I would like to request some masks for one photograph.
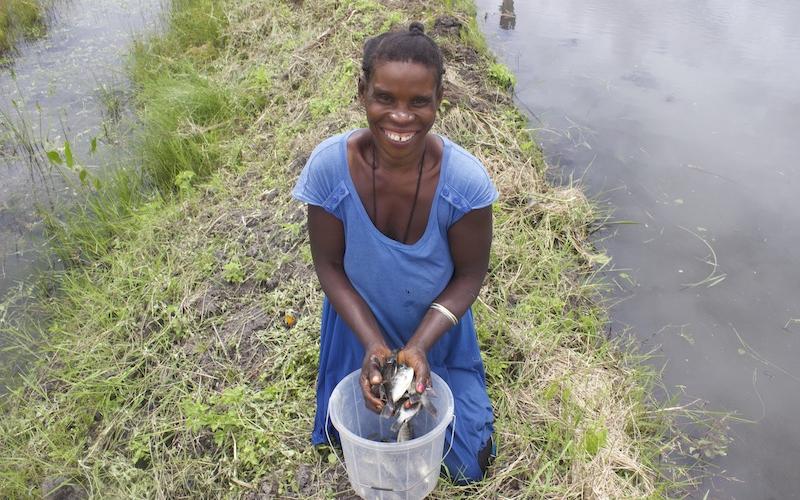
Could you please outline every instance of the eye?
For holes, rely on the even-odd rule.
[[[392,102],[392,99],[390,95],[383,93],[379,93],[375,95],[375,100],[380,103],[384,104],[388,104]]]
[[[424,107],[430,104],[431,100],[430,98],[426,97],[417,97],[412,100],[412,105],[418,107]]]

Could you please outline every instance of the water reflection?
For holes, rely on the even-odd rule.
[[[500,28],[504,30],[513,30],[516,25],[516,16],[514,8],[514,0],[503,0],[500,7],[499,24]]]

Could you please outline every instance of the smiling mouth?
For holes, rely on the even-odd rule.
[[[394,132],[384,129],[383,130],[384,134],[392,141],[401,143],[405,143],[411,140],[416,134],[416,132],[404,133],[400,133]]]

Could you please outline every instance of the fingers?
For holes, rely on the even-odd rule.
[[[380,348],[375,349],[369,349],[362,365],[362,372],[360,378],[360,383],[366,407],[371,410],[380,413],[385,405],[379,395],[379,387],[382,382],[382,376],[380,370],[383,363],[382,357],[385,358],[385,355]]]
[[[382,382],[382,378],[380,370],[381,365],[381,361],[375,356],[371,356],[369,360],[368,372],[368,379],[371,385],[377,385]]]
[[[399,353],[397,360],[413,368],[415,373],[415,383],[414,387],[417,393],[421,394],[425,391],[426,387],[430,385],[430,370],[425,352],[419,349],[413,348],[405,349]]]
[[[414,350],[408,349],[402,349],[398,354],[397,359],[399,363],[412,367],[417,373],[418,365],[422,362],[427,363],[424,353],[420,353]]]
[[[421,394],[425,391],[427,387],[431,385],[430,376],[430,370],[426,359],[424,362],[419,364],[419,365],[415,370],[416,375],[415,380],[416,381],[415,388],[417,393]]]
[[[374,393],[369,380],[366,376],[362,375],[359,378],[363,396],[365,401],[365,405],[368,409],[380,413],[383,408],[383,402]]]
[[[417,393],[421,394],[425,391],[427,387],[431,385],[430,376],[430,371],[426,362],[422,368],[421,366],[418,372],[417,370],[416,383],[415,387]]]

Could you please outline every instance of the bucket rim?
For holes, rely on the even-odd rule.
[[[331,395],[328,406],[328,415],[335,428],[341,436],[361,447],[365,447],[375,450],[399,452],[406,451],[428,443],[445,433],[446,428],[454,421],[454,400],[452,392],[447,384],[438,374],[431,372],[432,383],[435,387],[438,395],[437,399],[445,399],[450,403],[446,413],[433,429],[422,436],[408,441],[388,443],[370,440],[354,433],[347,428],[340,419],[339,415],[334,415],[330,410],[330,402],[341,388],[351,383],[351,379],[360,377],[361,369],[357,369],[346,376],[337,384]],[[360,395],[361,388],[357,385]],[[446,391],[440,389],[446,387]]]

